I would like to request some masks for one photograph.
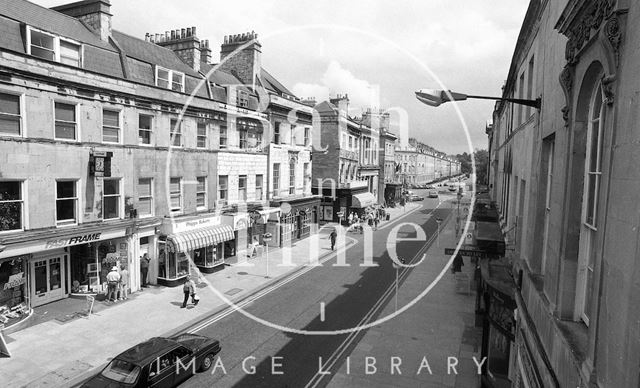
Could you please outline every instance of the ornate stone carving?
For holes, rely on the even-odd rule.
[[[564,121],[564,127],[567,128],[569,127],[569,123],[570,109],[568,106],[564,106],[561,110],[563,119]]]
[[[608,40],[611,45],[613,51],[615,62],[616,67],[618,67],[619,59],[619,48],[622,38],[622,34],[618,18],[614,16],[608,20],[605,24],[604,28],[604,32]]]
[[[609,17],[608,25],[614,17],[610,17],[613,7],[613,0],[598,0],[591,5],[591,7],[582,14],[582,18],[577,20],[570,29],[565,33],[568,38],[565,50],[565,58],[569,64],[573,64],[577,61],[578,54],[587,42],[594,36],[593,32],[598,30],[605,19]],[[618,46],[620,37],[620,29],[617,19],[611,27],[613,35],[618,37]]]
[[[604,97],[604,102],[608,105],[612,105],[614,102],[614,95],[613,84],[615,80],[615,75],[610,75],[608,76],[603,76],[602,79],[602,86]]]
[[[565,95],[565,100],[567,105],[562,109],[563,118],[565,123],[564,126],[566,129],[569,125],[569,121],[570,105],[572,100],[572,96],[574,73],[575,67],[572,65],[567,65],[560,74],[559,78],[560,84]]]

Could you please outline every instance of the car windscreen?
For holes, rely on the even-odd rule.
[[[137,379],[141,369],[137,366],[129,362],[115,359],[111,361],[107,367],[101,372],[102,376],[120,383],[127,384],[133,384]]]

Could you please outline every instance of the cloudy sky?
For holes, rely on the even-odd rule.
[[[366,107],[392,109],[392,119],[396,132],[405,125],[410,135],[446,153],[460,153],[469,149],[461,122],[451,103],[434,109],[415,100],[414,91],[423,88],[441,88],[440,81],[448,89],[469,94],[499,96],[507,73],[518,34],[529,0],[353,0],[349,1],[277,0],[212,1],[208,0],[171,1],[164,0],[112,0],[113,28],[143,38],[146,32],[159,33],[168,30],[196,26],[200,39],[210,39],[214,62],[218,61],[219,46],[225,35],[256,31],[262,46],[262,65],[299,97],[316,97],[319,101],[338,94],[349,94],[351,115],[359,115]],[[487,149],[485,123],[490,119],[494,103],[490,101],[470,100],[457,104],[470,131],[473,148]],[[49,7],[70,2],[62,0],[34,0],[38,4]]]

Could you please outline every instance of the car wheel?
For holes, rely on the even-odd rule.
[[[199,372],[204,372],[210,369],[214,362],[215,354],[211,353],[206,355],[202,361]]]

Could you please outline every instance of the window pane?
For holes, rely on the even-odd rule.
[[[59,181],[61,182],[57,182],[57,198],[71,198],[75,197],[75,182],[73,181]]]
[[[197,180],[197,191],[201,192],[204,191],[205,191],[205,178],[203,177],[198,177]]]
[[[119,181],[115,179],[105,179],[104,182],[104,194],[107,195],[118,194],[119,192]]]
[[[104,219],[110,219],[119,217],[119,196],[114,196],[112,197],[104,197],[104,203],[103,207],[104,213]]]
[[[172,194],[170,200],[170,205],[172,210],[179,209],[180,209],[180,195],[176,195]]]
[[[594,222],[595,220],[594,207],[594,203],[596,199],[596,187],[597,189],[596,181],[598,177],[597,175],[589,174],[588,177],[588,189],[587,196],[588,202],[587,207],[586,222],[591,225],[595,226]]]
[[[103,127],[103,141],[106,142],[115,142],[115,143],[119,142],[119,129],[115,128],[109,128],[105,127],[104,129]]]
[[[182,73],[174,72],[173,75],[172,79],[174,83],[182,83],[182,78],[183,74]]]
[[[152,214],[151,209],[151,198],[140,198],[138,202],[138,213],[141,215],[148,215]]]
[[[55,103],[55,119],[65,121],[71,122],[75,122],[75,106],[70,104],[60,103]]]
[[[169,73],[167,70],[161,69],[159,68],[157,72],[158,76],[159,79],[168,80],[169,78]]]
[[[143,114],[139,115],[139,126],[138,126],[140,129],[151,130],[152,120],[152,116],[146,115],[141,115]]]
[[[139,130],[139,142],[142,144],[151,144],[150,138],[151,136],[151,132],[146,130]]]
[[[170,181],[170,192],[172,193],[179,192],[180,190],[180,178],[171,178]]]
[[[63,40],[60,40],[60,62],[70,65],[76,66],[80,66],[80,46],[67,42]]]
[[[103,113],[103,125],[113,127],[119,127],[119,112],[115,111],[104,110]]]
[[[75,140],[75,124],[63,123],[56,123],[55,126],[55,137],[61,139],[70,139]]]
[[[11,115],[20,115],[20,97],[15,95],[0,93],[0,113],[10,114]]]
[[[5,182],[0,182],[0,201],[17,200],[21,200],[21,183],[19,182],[3,181]]]
[[[0,114],[0,133],[4,134],[17,135],[21,134],[20,125],[20,118],[18,117],[7,116]]]
[[[205,205],[205,194],[203,193],[197,193],[196,196],[196,206],[199,207],[204,207]]]
[[[223,188],[226,189],[228,184],[228,177],[226,176],[219,176],[219,188]]]
[[[75,220],[75,209],[76,199],[69,199],[65,200],[56,200],[56,221],[71,220]]]
[[[53,50],[54,46],[54,40],[52,36],[36,31],[31,30],[31,44],[34,45],[51,50]]]
[[[206,124],[202,123],[198,123],[197,130],[197,135],[200,136],[206,136]]]
[[[55,58],[55,53],[52,51],[47,50],[32,46],[31,51],[32,55],[45,59],[52,60],[56,59]]]
[[[138,194],[140,197],[144,197],[151,196],[151,179],[144,178],[146,179],[139,179],[138,184]]]

